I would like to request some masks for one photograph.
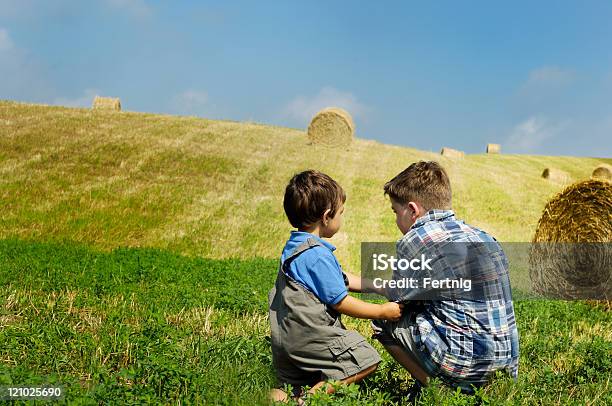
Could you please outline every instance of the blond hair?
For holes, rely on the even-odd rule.
[[[434,209],[439,209],[446,210],[451,209],[452,203],[452,194],[450,182],[447,174],[443,167],[436,161],[420,161],[412,164],[384,185],[384,193],[401,204],[405,204],[411,201],[419,203],[427,211]]]

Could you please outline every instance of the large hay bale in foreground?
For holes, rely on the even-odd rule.
[[[497,154],[501,153],[501,145],[499,144],[495,144],[489,143],[488,145],[487,143],[486,152],[488,154]]]
[[[607,180],[608,181],[612,180],[612,166],[607,164],[600,164],[593,170],[592,174],[592,178],[595,179]]]
[[[343,109],[332,107],[320,111],[312,119],[308,128],[308,138],[314,144],[319,144],[327,146],[338,147],[350,145],[354,137],[354,124],[350,114]]]
[[[93,102],[92,109],[98,110],[102,110],[121,111],[121,104],[119,98],[115,98],[95,96]]]
[[[559,169],[553,168],[545,168],[541,176],[543,178],[553,182],[562,183],[569,183],[571,179],[570,175],[566,172]]]
[[[462,158],[464,157],[464,153],[465,152],[454,149],[446,147],[442,147],[440,154],[447,157],[452,158]]]
[[[586,299],[611,300],[612,294],[612,184],[606,181],[588,180],[570,185],[548,202],[538,223],[530,253],[530,275],[534,291],[545,296],[563,299]]]

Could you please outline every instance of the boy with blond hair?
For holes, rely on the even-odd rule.
[[[397,361],[402,365],[422,384],[427,384],[429,378],[438,378],[452,387],[458,387],[467,392],[488,382],[496,371],[506,371],[516,379],[518,371],[519,344],[508,273],[508,262],[500,245],[488,234],[457,219],[452,209],[451,185],[446,172],[436,161],[421,161],[412,164],[384,185],[384,192],[390,199],[397,226],[403,235],[396,245],[397,257],[410,260],[421,255],[434,253],[433,260],[442,270],[437,275],[475,275],[474,280],[481,288],[469,297],[462,292],[459,296],[448,295],[436,297],[435,293],[414,289],[398,289],[385,292],[390,299],[403,302],[406,310],[399,321],[373,321],[374,335]],[[418,278],[420,270],[408,276]]]

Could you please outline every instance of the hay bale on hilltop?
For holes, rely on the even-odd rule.
[[[594,169],[592,173],[592,177],[593,179],[597,179],[611,181],[612,179],[612,166],[607,164],[600,164]]]
[[[545,168],[541,176],[543,178],[553,182],[562,183],[569,183],[571,179],[570,175],[566,172],[559,169],[553,168]]]
[[[440,152],[441,155],[450,158],[462,158],[464,157],[464,153],[465,152],[454,149],[446,147],[443,147]]]
[[[501,152],[501,146],[500,144],[496,144],[489,143],[486,147],[486,153],[489,154],[500,154]]]
[[[93,101],[92,109],[97,110],[102,110],[121,111],[121,107],[120,98],[102,97],[96,95]]]
[[[534,291],[545,296],[563,299],[612,299],[612,222],[612,184],[606,181],[588,180],[570,185],[548,202],[538,223],[529,257],[530,275]]]
[[[314,144],[319,144],[334,147],[340,147],[350,145],[354,137],[354,124],[350,114],[342,109],[333,107],[324,109],[317,113],[312,119],[308,128],[308,138]]]

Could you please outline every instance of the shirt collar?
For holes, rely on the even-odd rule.
[[[451,210],[440,210],[434,209],[429,211],[425,214],[417,219],[410,229],[413,229],[419,227],[430,221],[451,221],[455,220],[455,213]]]
[[[297,242],[301,242],[305,241],[309,238],[312,238],[316,240],[332,251],[336,250],[336,247],[330,243],[310,233],[302,231],[291,231],[290,240]]]

